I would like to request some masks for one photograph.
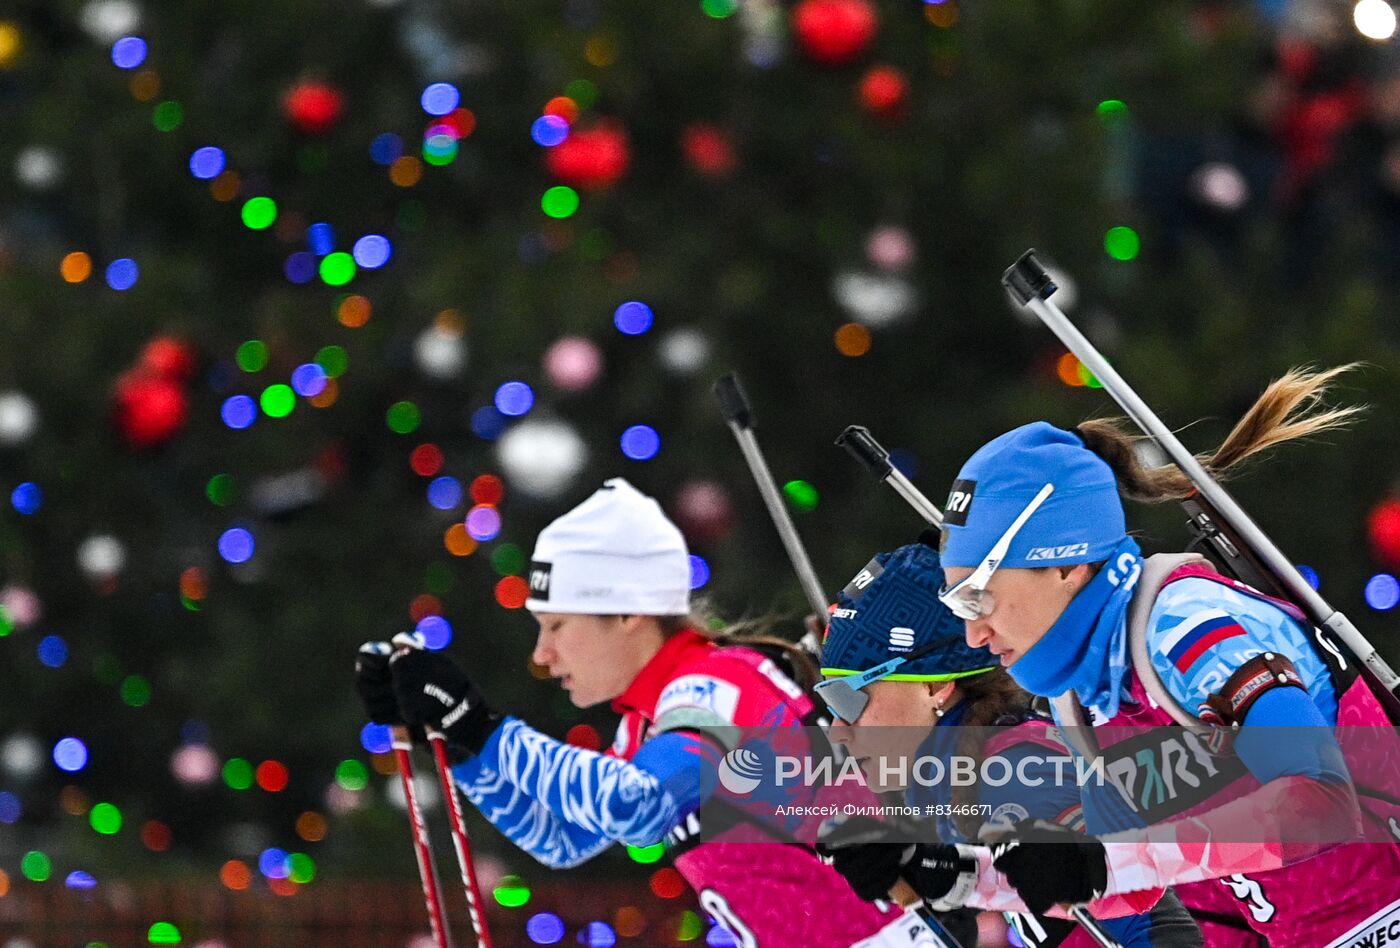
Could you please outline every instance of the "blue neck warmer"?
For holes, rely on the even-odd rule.
[[[1051,697],[1073,690],[1082,704],[1109,719],[1117,714],[1122,694],[1122,683],[1128,669],[1126,642],[1126,611],[1141,570],[1140,547],[1131,537],[1123,538],[1094,578],[1078,593],[1045,636],[1008,669],[1014,680],[1033,694]]]

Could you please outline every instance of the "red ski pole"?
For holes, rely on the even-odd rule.
[[[482,908],[483,904],[472,858],[469,839],[466,831],[461,804],[447,755],[445,737],[439,733],[429,732],[429,739],[442,787],[454,845],[468,904],[470,920],[480,948],[492,948],[492,943]]]
[[[404,791],[406,806],[413,833],[416,856],[432,933],[437,948],[452,948],[428,835],[413,784],[413,768],[411,757],[412,741],[407,727],[395,726],[391,728],[392,746],[396,757]]]

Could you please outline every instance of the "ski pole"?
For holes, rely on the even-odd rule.
[[[446,749],[446,739],[442,734],[430,731],[428,736],[442,788],[454,846],[467,900],[470,920],[480,948],[492,948],[492,942],[482,908],[483,904],[471,852],[469,838],[466,831],[460,799],[451,771]]]
[[[1359,662],[1361,672],[1396,720],[1400,720],[1400,678],[1348,618],[1329,604],[1230,495],[1206,470],[1050,298],[1058,287],[1034,255],[1034,250],[1028,250],[1004,273],[1001,281],[1017,304],[1029,308],[1089,370],[1143,431],[1152,437],[1193,484],[1199,497],[1207,501],[1220,520],[1262,563],[1271,576],[1318,627],[1337,636]]]
[[[1086,907],[1082,904],[1069,906],[1069,913],[1080,926],[1103,948],[1120,948],[1119,943],[1113,939]]]
[[[736,374],[731,372],[716,380],[713,390],[728,424],[737,440],[798,577],[809,605],[822,627],[827,622],[828,601],[806,551],[780,495],[775,481],[758,444],[753,430],[754,422],[753,410]],[[809,631],[800,644],[814,654],[820,649],[816,637]]]
[[[877,441],[866,427],[853,425],[847,427],[837,438],[835,443],[844,448],[861,464],[874,474],[878,480],[889,485],[928,523],[937,530],[942,528],[943,516],[937,507],[900,471],[891,463],[889,452]]]
[[[891,900],[896,904],[914,911],[925,924],[929,926],[936,938],[949,948],[964,948],[938,919],[935,912],[907,881],[901,878],[897,880],[889,892]]]
[[[391,728],[391,739],[400,774],[413,836],[418,867],[434,942],[437,948],[451,948],[450,934],[445,917],[429,838],[413,783],[413,767],[411,759],[412,741],[407,727],[399,725]]]

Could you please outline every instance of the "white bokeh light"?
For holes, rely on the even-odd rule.
[[[1358,31],[1367,38],[1378,41],[1389,40],[1394,34],[1397,27],[1397,17],[1395,11],[1386,0],[1359,0],[1353,10],[1353,20]]]

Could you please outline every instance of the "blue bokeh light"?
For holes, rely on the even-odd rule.
[[[421,96],[420,102],[423,109],[427,114],[438,116],[447,115],[457,108],[460,102],[460,94],[457,88],[449,83],[439,82],[427,86]]]
[[[504,431],[507,425],[507,418],[493,404],[476,409],[471,415],[471,428],[474,434],[483,439],[489,441],[497,439]]]
[[[580,942],[590,948],[611,948],[616,944],[617,938],[612,928],[607,923],[600,921],[594,921],[589,924],[580,935]]]
[[[389,240],[381,234],[368,234],[358,239],[353,246],[352,255],[358,265],[366,269],[376,269],[383,266],[390,259],[392,248]]]
[[[427,490],[427,497],[430,504],[438,510],[450,510],[456,508],[461,503],[464,491],[461,482],[455,477],[444,475],[434,478],[429,484]]]
[[[23,482],[14,488],[11,495],[11,503],[15,510],[22,515],[32,515],[40,509],[43,501],[42,492],[38,485],[32,482]]]
[[[190,170],[195,179],[208,180],[217,177],[224,169],[226,165],[226,156],[222,149],[215,146],[204,146],[197,149],[192,153],[189,163]]]
[[[240,527],[233,527],[224,532],[220,537],[218,543],[218,549],[221,557],[226,561],[233,564],[239,564],[245,562],[252,557],[255,549],[255,542],[253,536],[247,529]]]
[[[54,762],[61,770],[72,773],[82,770],[88,762],[88,750],[81,740],[73,737],[64,737],[55,744],[52,755]]]
[[[65,664],[69,656],[69,650],[65,640],[56,635],[48,635],[39,642],[36,649],[37,657],[42,664],[52,668],[58,668]]]
[[[80,870],[74,870],[68,874],[65,880],[65,887],[73,889],[81,889],[85,890],[95,888],[97,884],[96,880],[90,873]]]
[[[398,135],[385,132],[375,137],[370,146],[370,156],[373,161],[382,166],[390,165],[405,152],[402,139]]]
[[[1302,564],[1296,564],[1296,568],[1310,586],[1315,590],[1319,589],[1320,582],[1320,578],[1315,569],[1308,565]]]
[[[361,729],[360,740],[362,747],[368,752],[373,754],[388,753],[392,748],[392,741],[390,727],[384,724],[368,723]]]
[[[634,336],[643,334],[653,325],[654,315],[650,307],[639,301],[629,301],[622,304],[615,310],[614,321],[616,328],[624,334]]]
[[[105,277],[108,284],[113,290],[124,291],[134,286],[139,278],[139,267],[132,258],[120,258],[111,262],[107,267]]]
[[[560,116],[554,115],[544,115],[534,121],[531,128],[531,137],[538,144],[545,147],[553,147],[567,139],[570,130],[568,122]]]
[[[22,807],[17,795],[7,791],[0,791],[0,823],[9,825],[18,821],[22,814]]]
[[[544,945],[555,945],[563,939],[565,932],[565,926],[561,918],[553,913],[543,912],[531,917],[526,924],[526,934],[535,944]]]
[[[739,948],[739,943],[730,931],[717,924],[706,934],[706,944],[712,948]]]
[[[620,441],[622,452],[630,459],[642,461],[651,459],[657,454],[660,448],[660,437],[656,430],[647,425],[633,425],[625,430],[622,435]]]
[[[533,406],[534,400],[534,393],[529,385],[521,381],[507,381],[498,387],[494,399],[495,406],[501,414],[512,417],[518,417],[527,414]]]
[[[228,427],[237,430],[241,430],[250,426],[256,419],[258,412],[257,402],[248,395],[241,394],[232,396],[225,400],[221,408],[221,418]]]
[[[691,554],[689,558],[690,564],[690,589],[695,590],[704,587],[710,579],[711,571],[707,561],[699,555]]]
[[[329,223],[319,222],[310,225],[307,230],[307,240],[310,250],[318,256],[326,256],[334,250],[335,243],[333,229]]]
[[[284,263],[284,274],[290,282],[301,285],[311,282],[317,274],[318,266],[314,255],[305,251],[297,251],[289,255]]]
[[[113,63],[121,69],[133,69],[142,64],[147,57],[148,47],[145,40],[136,36],[125,36],[115,41],[112,47],[111,56]]]
[[[259,868],[263,875],[270,879],[285,879],[290,875],[289,854],[285,851],[276,847],[265,849],[259,857]]]
[[[417,623],[415,630],[423,636],[424,646],[429,650],[439,650],[445,648],[452,641],[453,631],[450,622],[440,615],[427,615]]]
[[[291,376],[291,387],[300,396],[310,398],[320,394],[326,388],[327,376],[325,369],[320,365],[314,362],[300,365],[294,370]]]
[[[1395,608],[1400,602],[1400,581],[1393,575],[1386,573],[1380,573],[1371,577],[1365,587],[1364,593],[1367,604],[1373,609],[1380,611],[1388,611]]]
[[[465,517],[464,524],[469,535],[480,543],[495,539],[499,534],[503,524],[498,510],[494,507],[486,505],[479,505],[472,508]]]

